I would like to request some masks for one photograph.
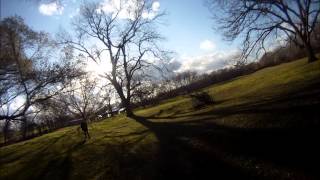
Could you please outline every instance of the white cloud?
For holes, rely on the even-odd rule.
[[[120,9],[120,0],[105,0],[99,5],[101,6],[97,9],[99,13],[99,11],[103,11],[107,13],[113,13],[118,9]]]
[[[153,19],[154,18],[156,14],[152,12],[149,12],[145,11],[142,13],[142,17],[145,19]]]
[[[88,72],[90,72],[97,76],[102,75],[111,71],[111,63],[108,62],[110,61],[104,61],[106,60],[99,62],[95,62],[90,59],[89,58],[86,62],[86,66],[85,70]]]
[[[211,41],[209,40],[205,40],[201,42],[200,45],[200,49],[207,51],[213,50],[215,48],[215,44]]]
[[[110,13],[114,15],[117,13],[118,13],[118,18],[121,19],[130,19],[134,20],[135,19],[135,15],[134,13],[137,7],[138,3],[138,1],[136,0],[104,0],[100,5],[100,6],[97,10],[98,14],[99,13],[102,11],[106,13]]]
[[[157,14],[160,8],[160,3],[157,1],[156,1],[152,3],[152,6],[150,11],[148,12],[149,11],[144,11],[142,15],[143,18],[148,19],[153,19]]]
[[[138,0],[104,0],[100,5],[100,6],[97,10],[98,14],[102,11],[106,13],[110,13],[114,15],[120,10],[118,17],[120,19],[135,19],[135,12],[140,4],[142,2]],[[152,3],[152,5],[151,10],[147,10],[147,9],[143,11],[142,17],[146,19],[151,19],[155,17],[158,12],[160,8],[160,2],[156,1]]]
[[[210,54],[203,55],[197,56],[192,56],[186,57],[188,56],[181,57],[180,61],[181,65],[176,71],[177,72],[181,72],[189,70],[199,72],[200,74],[205,73],[209,73],[216,70],[230,66],[230,63],[239,52],[238,50],[232,50],[227,53],[223,52],[218,52]]]
[[[39,8],[39,12],[44,15],[50,16],[55,15],[61,15],[63,13],[64,7],[62,5],[55,1],[55,2],[50,3],[46,4],[40,4]]]
[[[156,1],[154,2],[153,2],[152,6],[152,10],[156,12],[159,11],[160,7],[160,2]]]
[[[80,11],[80,8],[77,8],[75,11],[69,14],[69,18],[72,18],[78,15]]]

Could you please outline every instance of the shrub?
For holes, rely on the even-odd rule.
[[[214,102],[213,98],[206,92],[196,92],[198,93],[194,93],[189,96],[192,98],[192,105],[194,108],[198,108],[208,105],[213,104]]]

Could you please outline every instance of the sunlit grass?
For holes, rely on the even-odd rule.
[[[281,97],[281,95],[286,95],[290,93],[295,93],[313,84],[320,84],[320,62],[308,63],[307,62],[306,58],[289,63],[285,63],[274,67],[269,67],[261,70],[249,75],[239,77],[225,83],[221,83],[202,89],[209,93],[217,103],[214,105],[206,108],[194,110],[192,107],[191,98],[187,95],[182,98],[181,96],[174,98],[175,102],[171,100],[154,107],[138,111],[138,114],[149,116],[154,116],[163,117],[182,114],[187,115],[196,115],[191,120],[198,117],[202,113],[215,110],[217,111],[222,108],[226,108],[251,103],[261,102]],[[239,119],[247,119],[250,121],[253,119],[246,117],[238,117],[241,115],[237,115],[233,118],[229,116],[229,120],[235,121],[234,125],[236,126],[240,125]],[[245,120],[240,120],[244,123],[249,124],[253,122],[245,122]],[[187,120],[187,118],[181,118],[178,120]],[[219,120],[226,122],[223,118]],[[257,125],[256,122],[252,125]]]
[[[118,179],[151,179],[158,175],[157,169],[158,165],[157,159],[159,151],[159,140],[155,132],[134,120],[122,115],[89,125],[89,131],[92,138],[84,143],[82,133],[77,126],[69,127],[23,142],[0,148],[0,179],[7,179]],[[174,98],[163,102],[156,106],[135,111],[137,115],[146,117],[151,121],[157,123],[165,122],[169,123],[177,122],[204,123],[209,121],[221,125],[234,128],[239,127],[243,128],[300,126],[309,123],[299,116],[305,116],[299,112],[288,113],[285,109],[280,115],[271,110],[293,105],[297,107],[314,103],[315,100],[306,95],[310,92],[318,89],[320,82],[320,60],[309,64],[305,58],[297,61],[263,69],[252,74],[234,79],[225,83],[216,84],[203,89],[212,96],[216,104],[199,109],[192,108],[192,99],[187,95]],[[242,156],[237,156],[239,166],[252,166],[252,160]],[[300,95],[305,98],[299,101],[299,97],[288,99],[281,99],[291,94]],[[311,87],[310,91],[305,90]]]
[[[84,141],[82,133],[77,126],[65,128],[49,134],[27,141],[1,148],[1,156],[0,163],[1,175],[3,178],[16,179],[35,179],[39,178],[54,179],[58,179],[62,177],[70,177],[71,179],[106,178],[116,179],[118,177],[129,177],[134,173],[138,176],[145,171],[152,174],[152,165],[154,154],[157,150],[157,141],[153,133],[140,124],[122,116],[106,120],[102,122],[90,124],[89,131],[92,138],[85,142]],[[137,162],[141,163],[132,168],[132,165]]]

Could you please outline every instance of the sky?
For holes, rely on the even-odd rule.
[[[222,35],[217,31],[212,28],[218,25],[212,19],[209,11],[205,5],[203,0],[154,0],[153,5],[156,12],[164,11],[168,14],[163,19],[163,24],[159,25],[159,32],[167,39],[161,43],[164,48],[175,52],[174,58],[170,61],[177,64],[175,71],[179,72],[187,70],[194,70],[200,73],[206,73],[224,67],[232,56],[238,52],[236,42],[233,43],[224,41]],[[38,31],[45,31],[51,33],[53,36],[62,28],[67,30],[71,28],[70,24],[72,20],[79,12],[79,8],[82,0],[61,0],[60,4],[54,1],[34,0],[1,0],[1,18],[14,15],[20,15],[31,28]],[[103,4],[107,4],[111,1],[118,1],[116,0],[98,0]],[[99,67],[92,67],[94,69]]]

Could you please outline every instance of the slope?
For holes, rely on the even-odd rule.
[[[92,138],[85,142],[77,126],[64,128],[52,133],[27,141],[0,148],[0,179],[19,179],[163,179],[168,178],[191,179],[199,179],[207,177],[247,179],[257,178],[264,179],[317,179],[319,167],[314,165],[319,161],[319,149],[316,145],[318,134],[320,114],[318,108],[320,104],[320,61],[309,64],[305,58],[297,61],[263,69],[252,74],[211,86],[202,90],[207,92],[215,99],[215,104],[198,109],[192,106],[192,98],[188,96],[180,96],[164,102],[156,106],[136,111],[137,116],[131,119],[122,115],[99,122],[90,124],[89,129]]]

